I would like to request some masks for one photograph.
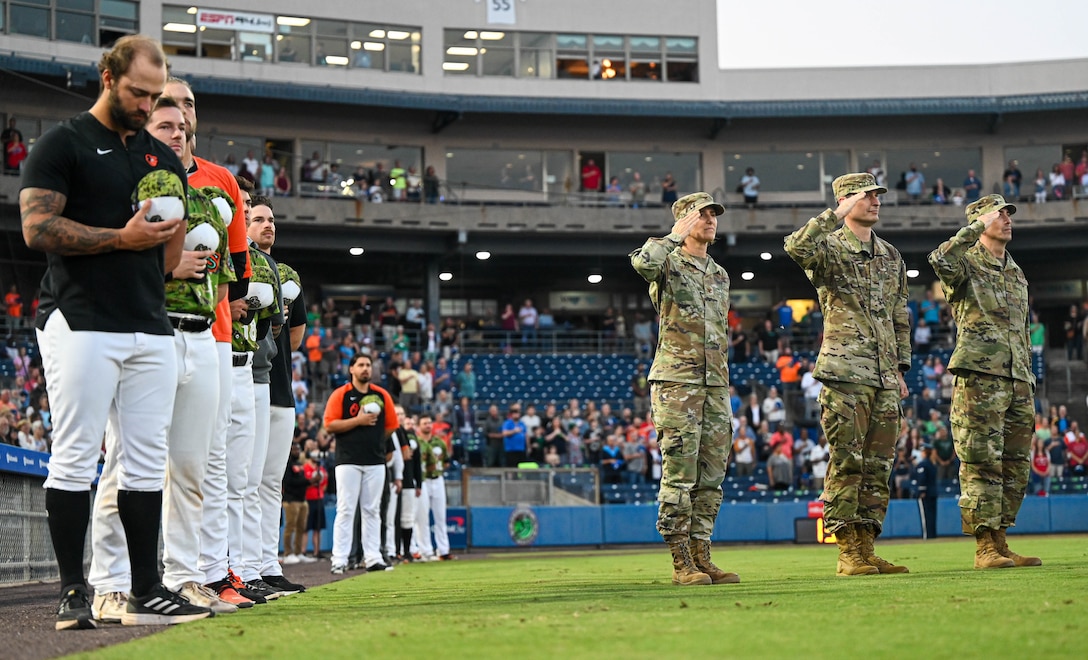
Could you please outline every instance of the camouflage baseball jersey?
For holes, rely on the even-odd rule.
[[[290,266],[282,262],[277,262],[277,268],[279,276],[282,296],[284,300],[283,309],[285,317],[290,314],[290,308],[292,304],[301,290],[301,282],[298,273]]]
[[[258,320],[276,316],[280,313],[280,307],[282,303],[274,298],[269,306],[255,310],[251,309],[248,315],[241,320],[232,322],[232,351],[237,352],[254,352],[257,347],[257,324]],[[276,275],[262,253],[251,243],[249,249],[252,274],[249,282],[255,282],[276,285]]]
[[[1029,314],[1027,281],[1021,269],[1007,252],[1004,264],[997,260],[978,240],[986,228],[982,220],[975,220],[931,253],[928,259],[942,283],[942,289],[952,309],[958,332],[956,346],[947,368],[957,375],[972,371],[1010,378],[1035,384],[1035,376],[1031,369],[1031,353],[1028,330]]]
[[[204,225],[212,227],[218,240],[215,245],[199,245],[196,249],[214,251],[207,259],[206,275],[202,279],[172,280],[165,285],[166,309],[170,312],[199,315],[214,320],[216,307],[218,303],[217,295],[218,285],[236,281],[233,265],[229,255],[226,228],[219,213],[205,189],[190,187],[187,203],[187,234]]]
[[[671,233],[664,238],[651,238],[629,256],[633,267],[649,284],[649,295],[661,319],[657,353],[650,371],[648,380],[725,387],[729,384],[727,359],[728,351],[729,276],[710,256],[703,262],[681,249],[683,241],[679,235]]]
[[[447,448],[444,441],[438,435],[432,435],[429,441],[417,436],[420,454],[423,465],[423,474],[424,478],[435,478],[443,475],[446,461],[448,461],[448,455]]]
[[[909,370],[911,357],[909,324],[906,304],[908,295],[905,266],[900,254],[892,245],[873,234],[872,255],[846,226],[834,230],[839,221],[833,210],[829,209],[784,239],[785,251],[801,266],[816,289],[824,319],[825,336],[813,373],[818,380],[855,383],[885,389],[898,389],[898,372]]]

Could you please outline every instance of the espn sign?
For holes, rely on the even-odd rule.
[[[273,15],[247,13],[224,10],[198,10],[196,23],[198,27],[240,31],[272,33],[275,31],[275,19]]]

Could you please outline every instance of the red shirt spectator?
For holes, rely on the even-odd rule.
[[[21,297],[18,292],[16,286],[12,285],[5,296],[4,301],[6,307],[7,315],[12,318],[21,318],[23,307]]]
[[[794,440],[792,435],[781,426],[772,436],[769,441],[772,452],[777,445],[783,444],[783,455],[788,459],[792,460],[793,454],[793,448]]]
[[[596,192],[600,190],[602,178],[602,172],[593,159],[589,159],[583,167],[581,173],[583,190],[589,192]]]

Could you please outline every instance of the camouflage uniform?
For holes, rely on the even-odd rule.
[[[784,239],[785,251],[798,263],[816,288],[824,320],[825,336],[812,375],[824,384],[819,399],[822,406],[821,422],[830,447],[830,459],[824,487],[826,529],[832,533],[847,525],[869,524],[879,535],[887,509],[890,474],[900,421],[899,373],[910,369],[910,332],[906,304],[908,295],[905,265],[899,252],[889,243],[873,234],[871,247],[863,245],[848,227],[836,228],[840,220],[830,208]],[[837,178],[835,195],[837,199],[848,193],[880,189],[869,174],[855,174]]]
[[[1013,525],[1025,494],[1030,474],[1030,444],[1033,428],[1035,377],[1031,369],[1027,280],[1009,253],[1002,264],[978,240],[986,228],[979,216],[1009,206],[1014,214],[1016,209],[997,195],[988,195],[966,207],[969,224],[931,253],[928,259],[940,279],[958,328],[957,344],[947,367],[955,376],[950,418],[960,469],[962,531],[971,535],[982,529],[998,530]]]
[[[721,484],[725,477],[726,461],[732,438],[727,357],[728,335],[729,276],[709,255],[704,262],[682,250],[683,238],[672,233],[663,238],[652,238],[630,255],[632,266],[649,284],[649,295],[661,319],[657,351],[650,373],[652,418],[658,430],[663,463],[657,528],[666,542],[693,539],[709,541],[722,499]],[[677,201],[673,211],[678,219],[696,207],[714,203],[708,194],[696,192]]]
[[[254,298],[249,301],[250,312],[240,320],[232,322],[232,350],[237,353],[252,352],[256,350],[258,341],[257,324],[259,320],[274,319],[279,315],[283,301],[274,299],[268,307],[256,308],[260,303]],[[263,283],[275,286],[277,280],[276,275],[262,253],[251,243],[249,247],[252,274],[250,279],[250,283]]]

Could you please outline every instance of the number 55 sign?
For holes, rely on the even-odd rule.
[[[515,0],[484,0],[487,4],[487,24],[501,24],[512,25],[516,24]]]

